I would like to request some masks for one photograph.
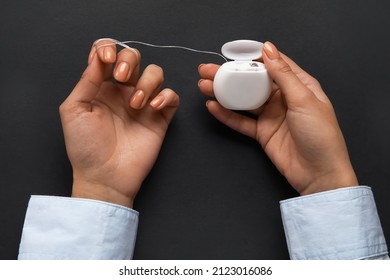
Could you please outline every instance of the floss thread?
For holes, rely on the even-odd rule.
[[[129,40],[125,41],[120,41],[115,39],[109,38],[102,38],[95,41],[94,44],[95,45],[99,42],[103,40],[111,40],[112,42],[113,43],[109,43],[99,46],[98,48],[109,46],[115,44],[127,49],[131,50],[133,52],[138,56],[138,53],[132,48],[127,45],[128,44],[138,44],[150,47],[159,48],[170,48],[181,49],[193,52],[200,53],[215,55],[216,55],[222,58],[227,62],[228,62],[227,58],[221,54],[216,52],[200,50],[187,47],[183,46],[169,45],[160,45],[152,44],[140,41]]]

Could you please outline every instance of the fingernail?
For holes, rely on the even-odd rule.
[[[141,90],[137,90],[133,96],[130,103],[132,107],[137,109],[141,107],[144,100],[145,96],[144,92]]]
[[[206,102],[206,106],[207,108],[210,102],[210,100],[207,100]]]
[[[267,41],[268,42],[264,43],[264,51],[268,58],[272,60],[276,59],[280,57],[279,51],[277,49],[272,43]]]
[[[125,81],[128,75],[129,67],[128,63],[124,62],[121,62],[117,67],[115,74],[115,78],[118,80],[123,81]]]
[[[201,67],[205,65],[206,64],[200,64],[198,67],[198,71],[199,71]]]
[[[166,98],[162,95],[158,96],[149,104],[154,108],[157,108],[161,106],[165,99]]]
[[[111,62],[113,58],[113,52],[111,48],[110,47],[106,47],[106,49],[105,47],[103,51],[104,53],[104,59],[107,61]]]
[[[200,85],[204,80],[205,79],[200,79],[198,82],[198,87],[200,87]]]

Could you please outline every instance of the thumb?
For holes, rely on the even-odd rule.
[[[111,65],[105,64],[99,59],[98,55],[95,55],[91,63],[87,67],[82,75],[80,80],[75,87],[65,102],[68,103],[78,103],[82,102],[84,103],[88,103],[94,100],[99,91],[101,85],[105,80],[110,78],[110,69]]]
[[[291,67],[282,57],[280,53],[275,46],[270,42],[265,42],[263,50],[263,59],[267,70],[270,76],[280,88],[287,102],[287,105],[305,105],[301,102],[307,101],[307,97],[312,97],[314,93],[303,84]]]

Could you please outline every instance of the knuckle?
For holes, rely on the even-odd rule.
[[[162,67],[159,66],[155,64],[151,64],[146,67],[157,74],[163,74],[163,70]]]
[[[64,101],[61,105],[60,103],[59,110],[60,114],[64,112],[66,109],[66,104]]]
[[[148,88],[154,85],[153,79],[152,81],[149,77],[144,75],[144,77],[143,75],[139,81],[140,85],[141,83],[143,87],[147,87]]]
[[[151,75],[157,79],[159,83],[163,83],[164,79],[164,73],[163,68],[155,64],[149,64],[145,70],[146,71]]]
[[[292,71],[291,67],[283,60],[281,60],[278,66],[278,72],[285,74],[290,74]]]
[[[180,102],[180,98],[178,94],[173,90],[170,88],[165,88],[161,93],[167,98],[169,98],[175,101],[175,103],[179,104]]]
[[[173,90],[169,88],[165,88],[162,92],[162,94],[164,94],[166,96],[172,96],[177,94],[173,91]]]
[[[321,84],[320,83],[316,78],[312,77],[311,76],[311,80],[310,83],[315,86],[319,88],[321,88]]]
[[[59,108],[59,113],[61,118],[67,115],[68,115],[74,110],[74,106],[67,100],[65,100],[62,104],[61,103],[59,107],[58,110]]]
[[[120,60],[133,61],[134,61],[138,64],[139,64],[140,58],[140,54],[138,50],[131,48],[132,49],[124,48],[126,49],[122,49],[119,53],[118,56]]]
[[[141,54],[139,50],[135,48],[126,49],[129,51],[135,56],[135,58],[137,61],[139,63],[141,59]]]

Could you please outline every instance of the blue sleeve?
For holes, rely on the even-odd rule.
[[[378,215],[373,195],[371,188],[363,186],[338,189],[281,201],[280,205],[285,232],[289,251],[291,259],[376,259],[387,258],[387,246]]]
[[[138,212],[125,207],[99,201],[84,199],[43,196],[32,196],[30,200],[26,215],[19,251],[18,259],[132,259],[138,223]]]

